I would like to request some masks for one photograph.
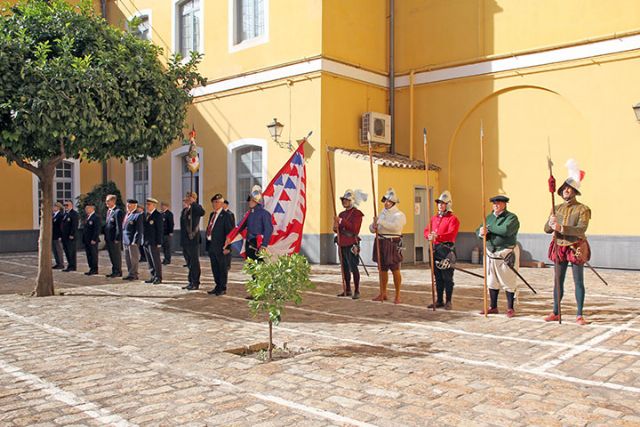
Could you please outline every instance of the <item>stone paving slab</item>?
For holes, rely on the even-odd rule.
[[[202,258],[204,286],[197,292],[180,290],[187,280],[179,259],[165,269],[165,283],[157,286],[56,271],[57,289],[65,295],[40,299],[26,296],[33,285],[36,258],[31,253],[0,256],[0,425],[310,425],[553,425],[640,425],[640,317],[637,313],[639,272],[602,271],[611,285],[605,288],[586,272],[587,290],[585,313],[592,324],[582,327],[573,323],[572,284],[568,276],[563,325],[545,323],[541,318],[550,310],[552,269],[522,269],[522,273],[538,291],[538,296],[521,289],[517,318],[477,315],[482,303],[482,284],[478,279],[457,273],[452,312],[426,310],[430,299],[429,270],[411,267],[405,270],[401,305],[369,301],[377,292],[376,278],[363,276],[362,300],[336,299],[341,277],[336,266],[313,266],[314,290],[305,293],[302,305],[287,308],[281,325],[275,328],[275,342],[305,351],[292,358],[266,363],[224,351],[267,340],[267,324],[248,314],[239,263],[233,263],[228,295],[219,298],[205,294],[213,282],[206,259]],[[101,269],[106,272],[108,260],[101,255]]]

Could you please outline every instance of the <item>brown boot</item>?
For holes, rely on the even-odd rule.
[[[395,295],[394,304],[399,304],[400,302],[400,291],[402,279],[401,273],[399,269],[398,270],[394,270],[392,271],[395,290]]]
[[[380,271],[379,273],[380,285],[380,292],[378,296],[372,299],[374,301],[378,301],[382,302],[387,299],[387,286],[389,278],[388,277],[388,272],[386,271]]]

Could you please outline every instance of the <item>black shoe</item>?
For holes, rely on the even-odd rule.
[[[131,281],[138,280],[138,278],[133,276],[125,276],[127,277],[123,277],[122,280],[127,281]]]
[[[185,287],[182,288],[190,291],[193,290],[197,290],[199,289],[199,285],[189,285]]]
[[[226,290],[220,290],[222,291],[215,292],[216,297],[217,296],[221,296],[226,294]]]
[[[445,310],[452,310],[452,305],[451,301],[447,301],[449,302],[446,302],[444,306]]]
[[[248,300],[252,300],[254,299],[253,296],[249,295],[244,298],[244,299]]]
[[[96,275],[99,273],[96,271],[90,271],[83,273],[88,276]]]
[[[192,287],[191,283],[190,283],[187,285],[182,287],[182,289],[188,289]]]
[[[181,267],[188,267],[188,264],[185,264]]]
[[[352,296],[351,292],[343,292],[339,294],[336,295],[339,297],[345,297]]]
[[[166,265],[170,264],[170,262],[164,261],[162,261],[162,265]]]
[[[67,267],[67,268],[62,270],[62,272],[67,272],[76,271],[76,268],[71,268]]]
[[[153,278],[151,278],[147,280],[146,279],[144,283],[149,283],[149,284],[154,282],[155,279]]]
[[[435,308],[440,308],[445,307],[445,304],[442,302],[437,302],[435,306]],[[434,306],[433,304],[430,304],[426,307],[433,310]]]
[[[360,298],[360,294],[357,290],[355,293],[354,291],[354,295],[353,293],[352,299],[356,300]]]
[[[53,266],[52,265],[52,269],[64,269],[64,266],[62,265],[57,264]]]
[[[212,295],[216,295],[218,292],[218,290],[214,288],[215,289],[213,289],[209,291],[207,291],[207,294]]]
[[[162,283],[162,279],[158,278],[156,278],[152,283],[155,285],[160,284]]]
[[[112,274],[106,274],[105,277],[107,278],[111,278],[115,276]]]
[[[118,277],[122,277],[122,273],[120,272],[118,273],[112,273],[110,277],[114,278]]]

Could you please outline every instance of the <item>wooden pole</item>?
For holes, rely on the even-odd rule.
[[[484,155],[484,137],[483,124],[481,120],[480,137],[480,155],[481,177],[481,187],[482,207],[483,231],[483,276],[484,280],[483,289],[483,295],[484,316],[488,317],[488,305],[487,296],[488,292],[487,285],[487,240],[486,217],[486,208],[485,185]]]
[[[432,198],[429,197],[430,182],[429,171],[429,162],[427,140],[427,133],[426,128],[423,128],[423,145],[425,164],[426,182],[427,204],[427,211],[428,233],[431,234],[431,223],[430,221],[432,212],[429,208]],[[432,240],[428,240],[429,247],[430,267],[432,298],[433,311],[436,311],[435,277],[434,251]]]
[[[550,177],[549,178],[549,188],[551,196],[552,215],[555,216],[556,214],[555,201],[556,183],[552,173],[553,163],[551,159],[550,146],[550,139],[548,136],[548,155],[547,159]],[[554,289],[557,300],[558,306],[558,321],[560,325],[562,323],[561,306],[560,290],[559,283],[556,271],[557,265],[554,261]],[[555,239],[555,230],[552,234],[554,241]],[[554,246],[554,250],[557,251],[557,247]]]
[[[369,157],[370,163],[370,168],[372,191],[372,196],[374,215],[374,221],[377,221],[377,200],[375,188],[374,172],[373,163],[373,154],[372,149],[370,132],[367,132],[368,150]],[[380,301],[383,302],[384,298],[382,287],[381,272],[381,264],[380,245],[378,235],[377,224],[376,222],[375,235],[375,247],[377,258],[377,265],[379,276],[380,297],[381,297]]]
[[[343,293],[346,297],[346,281],[340,244],[340,235],[339,224],[336,228],[337,241],[338,255],[342,280],[342,287]],[[331,159],[329,150],[327,148],[327,161],[330,184],[331,194],[332,200],[331,205],[333,209],[334,218],[338,217],[337,216],[337,212],[335,204],[335,194],[333,181],[332,174]]]

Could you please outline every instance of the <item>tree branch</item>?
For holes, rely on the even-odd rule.
[[[42,178],[43,173],[41,169],[25,161],[16,155],[8,148],[0,147],[0,151],[10,160],[16,163],[20,167],[29,171],[40,178]]]

